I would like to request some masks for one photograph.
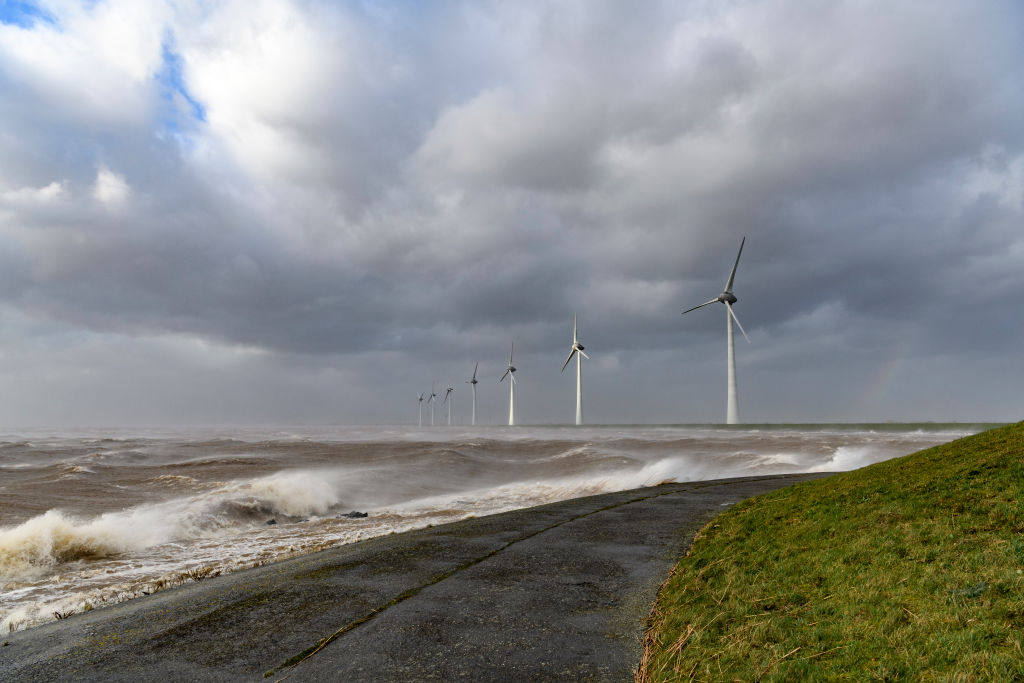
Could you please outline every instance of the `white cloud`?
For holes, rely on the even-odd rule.
[[[148,113],[152,77],[162,64],[162,44],[168,11],[163,2],[135,2],[131,0],[104,0],[96,3],[56,2],[47,5],[47,9],[58,18],[56,25],[40,21],[29,29],[0,24],[0,61],[7,62],[9,74],[37,92],[54,110],[47,117],[58,118],[64,112],[112,121],[137,120]]]
[[[119,205],[125,201],[131,193],[131,189],[125,179],[104,166],[98,169],[93,191],[93,195],[97,200],[109,206]]]
[[[211,134],[224,142],[248,172],[260,178],[314,177],[330,159],[330,151],[319,136],[319,129],[332,127],[341,95],[349,87],[348,56],[357,40],[339,12],[318,4],[300,6],[280,0],[259,0],[255,2],[228,2],[210,6],[202,5],[180,15],[176,27],[177,46],[184,61],[184,76],[191,92],[204,106]]]
[[[0,192],[0,203],[12,207],[45,205],[56,201],[66,196],[66,190],[63,182],[55,181],[43,187],[27,187],[4,191]]]
[[[325,0],[186,1],[56,0],[46,5],[57,25],[0,26],[0,239],[0,305],[65,326],[65,369],[76,364],[75,330],[89,330],[98,349],[110,334],[127,346],[165,337],[263,351],[276,379],[303,363],[309,372],[328,357],[340,374],[370,372],[365,354],[386,353],[399,385],[426,366],[504,346],[513,335],[542,367],[548,341],[562,353],[568,322],[577,306],[596,359],[613,348],[624,362],[686,346],[684,373],[700,363],[697,347],[723,332],[712,315],[681,324],[677,312],[719,292],[741,235],[747,235],[737,313],[756,338],[744,358],[778,370],[793,351],[826,345],[868,363],[909,315],[922,329],[907,351],[923,355],[941,342],[958,351],[977,348],[982,335],[993,359],[1014,355],[1013,333],[974,335],[969,324],[950,326],[950,308],[1016,328],[1021,275],[1024,150],[1017,11],[995,4],[770,1],[715,3],[523,2],[507,3],[336,3]],[[548,377],[524,364],[524,385],[540,393]],[[168,353],[170,377],[200,362]],[[163,46],[180,56],[180,72],[167,74]],[[662,377],[617,377],[632,387]],[[791,361],[786,372],[813,372]],[[109,377],[116,358],[96,375]]]

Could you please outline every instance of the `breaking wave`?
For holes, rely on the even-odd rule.
[[[0,579],[23,575],[32,571],[82,559],[104,557],[131,548],[129,541],[109,520],[102,518],[84,523],[75,520],[56,510],[51,510],[12,529],[0,532]]]
[[[566,499],[658,484],[797,472],[821,472],[853,469],[964,435],[956,432],[844,429],[715,430],[707,427],[634,427],[486,429],[441,431],[364,428],[323,434],[314,440],[259,431],[242,439],[196,439],[193,434],[106,441],[66,437],[0,443],[0,464],[5,476],[0,505],[0,628],[21,628],[88,605],[120,601],[169,585],[198,566],[223,572],[378,535]]]
[[[54,509],[12,528],[0,529],[0,580],[18,578],[78,560],[104,558],[165,543],[213,536],[243,526],[261,523],[275,517],[294,518],[326,513],[340,503],[340,498],[330,482],[318,473],[306,471],[280,473],[251,481],[228,484],[214,491],[152,505],[144,505],[83,520]]]

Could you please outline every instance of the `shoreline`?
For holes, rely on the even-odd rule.
[[[0,652],[0,677],[9,680],[109,680],[111,676],[141,680],[261,680],[268,671],[298,679],[347,670],[354,678],[431,671],[443,678],[465,673],[481,681],[500,674],[522,677],[571,675],[586,680],[619,680],[638,664],[643,625],[658,586],[707,521],[741,499],[826,474],[801,474],[669,484],[569,500],[370,539],[200,581],[3,636]]]

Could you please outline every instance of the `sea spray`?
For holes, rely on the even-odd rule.
[[[16,435],[0,448],[0,629],[23,628],[69,612],[101,606],[201,578],[204,572],[222,573],[373,536],[570,498],[657,484],[665,480],[686,481],[804,471],[830,471],[852,468],[957,438],[982,427],[866,427],[718,429],[707,427],[525,427],[514,430],[488,428],[439,430],[367,427],[217,432],[191,431],[105,435]],[[351,519],[340,515],[353,509],[369,512],[367,518]]]
[[[0,580],[29,576],[52,568],[63,563],[91,558],[97,559],[128,550],[132,545],[130,539],[121,533],[104,518],[85,523],[69,518],[58,510],[51,510],[43,515],[31,519],[12,529],[0,531]]]
[[[330,473],[300,472],[282,472],[252,482],[248,485],[254,496],[268,503],[272,511],[294,516],[323,515],[340,502],[337,493],[332,485]]]

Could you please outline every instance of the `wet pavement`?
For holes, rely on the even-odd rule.
[[[643,625],[659,586],[704,524],[729,506],[746,498],[824,474],[772,476],[665,485],[571,500],[372,539],[171,589],[160,593],[0,637],[0,680],[11,681],[277,681],[516,681],[628,681],[639,660]]]

